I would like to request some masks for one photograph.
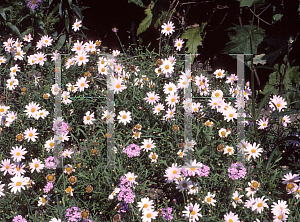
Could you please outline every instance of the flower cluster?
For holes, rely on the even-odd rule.
[[[139,156],[140,154],[140,152],[141,148],[137,145],[133,143],[133,144],[130,145],[123,149],[123,152],[127,154],[130,158],[135,156]]]
[[[76,222],[80,220],[81,218],[81,209],[77,207],[73,206],[72,207],[67,209],[66,212],[65,217],[68,221],[69,222],[74,221]]]
[[[242,163],[234,163],[229,167],[228,172],[231,173],[227,176],[233,180],[241,179],[244,178],[247,173],[246,169],[243,165]]]

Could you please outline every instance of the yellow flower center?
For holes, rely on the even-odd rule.
[[[282,105],[279,103],[277,103],[277,107],[280,107]]]
[[[32,107],[31,112],[35,112],[35,108],[33,108]]]
[[[172,87],[169,87],[169,91],[172,91]]]
[[[229,117],[233,117],[233,114],[229,114]]]
[[[221,76],[223,74],[220,72],[218,72],[218,76]]]
[[[147,218],[150,218],[151,217],[151,213],[148,213],[147,216]]]
[[[147,148],[150,148],[150,144],[147,144]]]
[[[261,207],[262,207],[262,203],[260,203],[256,206]]]
[[[211,198],[207,198],[207,202],[211,202]]]
[[[147,208],[149,206],[146,204],[144,204],[144,208]]]
[[[21,155],[20,152],[17,152],[16,155],[19,156]]]
[[[154,97],[151,97],[150,100],[154,100]]]
[[[135,133],[135,137],[138,137],[139,135],[139,133]]]
[[[170,100],[173,102],[175,102],[175,99],[173,98]]]
[[[72,188],[71,190],[71,187],[68,187],[67,190],[67,192],[71,192]]]
[[[33,133],[29,133],[29,137],[32,137],[33,135]]]
[[[227,151],[230,152],[233,150],[230,148],[228,148]]]
[[[197,213],[193,210],[191,213],[191,215],[195,215]]]
[[[53,141],[52,143],[51,141],[50,146],[53,147],[54,145]]]
[[[158,108],[158,112],[159,111],[162,109]]]
[[[288,183],[287,188],[290,189],[294,188],[294,185],[292,183]]]
[[[35,167],[36,168],[40,167],[39,166],[36,162]]]
[[[190,169],[194,171],[195,169],[195,167],[191,167]]]
[[[21,186],[22,184],[22,182],[18,182],[17,181],[16,186]]]
[[[4,168],[9,169],[9,166],[8,165]]]
[[[224,132],[223,130],[221,133],[222,136],[225,136],[226,134],[225,130]]]
[[[278,219],[282,219],[282,217],[284,216],[280,215],[279,214]]]
[[[228,222],[233,222],[232,218],[231,220],[230,218]]]
[[[263,123],[263,126],[266,126],[266,123]]]
[[[116,88],[120,88],[120,85],[118,84],[117,83]]]
[[[216,93],[215,96],[218,97],[221,95],[218,93]]]
[[[166,65],[165,68],[167,71],[169,69],[169,65]]]
[[[167,27],[167,31],[170,31],[170,27]]]
[[[109,115],[107,115],[107,119],[110,119],[112,117]]]
[[[88,115],[87,120],[90,120],[90,116],[89,117]]]
[[[152,159],[156,159],[156,156],[154,155],[152,155]]]
[[[255,153],[256,151],[257,150],[253,149],[252,148],[251,153]]]
[[[125,119],[128,117],[125,115],[124,114],[122,118]]]
[[[257,187],[258,185],[257,181],[256,183],[255,181],[252,185],[253,187]]]
[[[173,174],[176,174],[178,172],[175,170],[174,169]]]
[[[42,198],[42,202],[45,203],[46,202],[45,198]]]
[[[239,198],[237,197],[236,196],[235,201],[238,201]]]
[[[4,108],[2,108],[1,107],[0,112],[4,112]]]
[[[78,46],[77,49],[78,50],[80,50],[82,48]]]
[[[70,172],[71,170],[70,166],[69,168],[68,166],[66,169],[67,172]]]

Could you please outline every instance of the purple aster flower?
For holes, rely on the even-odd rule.
[[[68,221],[69,222],[76,222],[80,221],[81,217],[81,209],[77,207],[73,207],[75,206],[72,207],[67,209],[66,212],[65,216]]]
[[[56,167],[60,162],[56,157],[52,156],[48,157],[45,161],[45,167],[49,169],[56,169]]]
[[[31,9],[32,10],[34,10],[38,8],[40,3],[43,1],[41,0],[27,0],[27,7]]]
[[[163,216],[167,221],[171,221],[173,218],[172,211],[174,210],[170,207],[166,208],[162,208],[162,212]]]
[[[228,172],[231,173],[227,176],[233,180],[235,180],[239,179],[244,178],[247,172],[246,173],[246,168],[244,167],[242,163],[233,163],[229,169],[228,168]]]
[[[53,183],[51,182],[47,182],[47,183],[44,188],[45,189],[43,189],[45,193],[47,193],[51,191],[52,188],[53,190]]]
[[[13,222],[27,222],[27,220],[26,219],[21,216],[23,215],[18,215],[14,217],[12,221]]]
[[[125,150],[123,152],[127,154],[128,156],[129,157],[138,156],[140,155],[140,151],[141,149],[138,145],[134,144],[130,144],[132,145],[127,146]]]
[[[134,201],[135,196],[132,190],[130,189],[132,188],[128,188],[124,186],[121,186],[121,190],[119,194],[118,195],[118,200],[120,201],[124,200],[127,203],[133,203]]]
[[[56,132],[57,135],[62,134],[67,134],[69,133],[68,128],[68,124],[66,122],[60,121],[62,122],[57,121],[53,123],[53,128],[51,129],[55,132]],[[61,122],[61,126],[60,124]]]

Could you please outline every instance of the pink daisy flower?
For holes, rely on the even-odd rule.
[[[22,159],[25,159],[24,155],[29,151],[26,151],[26,148],[23,148],[22,150],[22,144],[19,148],[18,146],[12,147],[12,149],[10,153],[11,154],[14,161],[21,162]]]
[[[116,78],[112,78],[109,86],[109,90],[114,90],[114,93],[118,93],[117,94],[127,88],[125,85],[122,85],[122,78],[120,77]]]
[[[273,97],[269,103],[269,105],[272,109],[274,112],[276,109],[277,108],[279,111],[279,113],[282,109],[287,108],[287,102],[285,102],[285,101],[282,97],[274,95],[273,96]],[[274,102],[275,106],[273,104]],[[275,107],[276,105],[276,108]]]
[[[35,142],[37,140],[35,139],[39,137],[36,136],[40,133],[36,133],[37,129],[33,129],[31,126],[30,129],[26,129],[24,133],[24,138],[27,139],[28,143],[30,139],[31,141]]]
[[[84,91],[84,89],[89,87],[90,86],[86,83],[91,82],[86,80],[88,78],[84,77],[80,77],[82,78],[78,79],[75,85],[78,87],[80,92]]]
[[[158,101],[160,97],[159,96],[158,94],[155,94],[155,92],[148,92],[147,95],[147,97],[143,99],[146,101],[146,102],[152,105]]]
[[[168,23],[164,23],[162,26],[162,28],[161,32],[167,36],[173,33],[174,31],[175,33],[175,31],[174,27],[175,29],[174,23],[169,21]]]
[[[161,111],[164,110],[164,105],[160,103],[158,103],[153,109],[153,113],[156,114],[157,114]]]
[[[179,38],[180,39],[176,39],[175,42],[174,48],[175,46],[176,48],[176,50],[181,51],[181,50],[183,46],[184,41],[183,40]]]
[[[41,65],[42,67],[44,64],[44,63],[47,59],[46,60],[46,55],[44,53],[40,52],[39,52],[35,55],[36,59],[36,63]]]
[[[4,176],[8,173],[11,175],[13,175],[13,165],[9,162],[12,160],[8,159],[4,159],[3,161],[2,159],[2,164],[0,166],[1,166],[0,171],[4,172]]]

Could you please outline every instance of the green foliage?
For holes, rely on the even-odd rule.
[[[201,27],[194,27],[187,30],[182,34],[181,38],[183,39],[187,39],[186,46],[188,49],[187,53],[196,54],[198,51],[198,46],[202,46],[202,40],[203,40],[201,35],[203,35],[203,31],[207,23],[203,23],[202,22]],[[192,64],[193,62],[194,56],[192,56]]]
[[[128,0],[128,3],[133,3],[143,8],[147,8],[146,7],[143,3],[142,0]]]
[[[150,8],[149,6],[146,10],[145,8],[145,14],[147,15],[145,19],[143,20],[142,21],[139,25],[138,29],[137,30],[137,35],[138,35],[144,32],[150,27],[152,20],[153,15],[152,14],[151,9],[152,9],[154,5],[152,5],[152,3]],[[153,1],[151,2],[154,4]]]
[[[258,0],[238,0],[240,3],[240,7],[250,7],[260,1]]]
[[[237,25],[234,25],[234,27],[227,28],[226,31],[231,31],[228,33],[230,40],[230,42],[226,43],[226,46],[223,51],[226,53],[236,53],[251,54],[250,42],[250,38],[251,36],[253,54],[256,54],[258,45],[262,42],[265,35],[265,31],[260,26],[259,30],[258,27],[254,25],[252,26],[251,33],[251,35],[249,31],[250,31],[249,25],[245,25],[241,26]]]

